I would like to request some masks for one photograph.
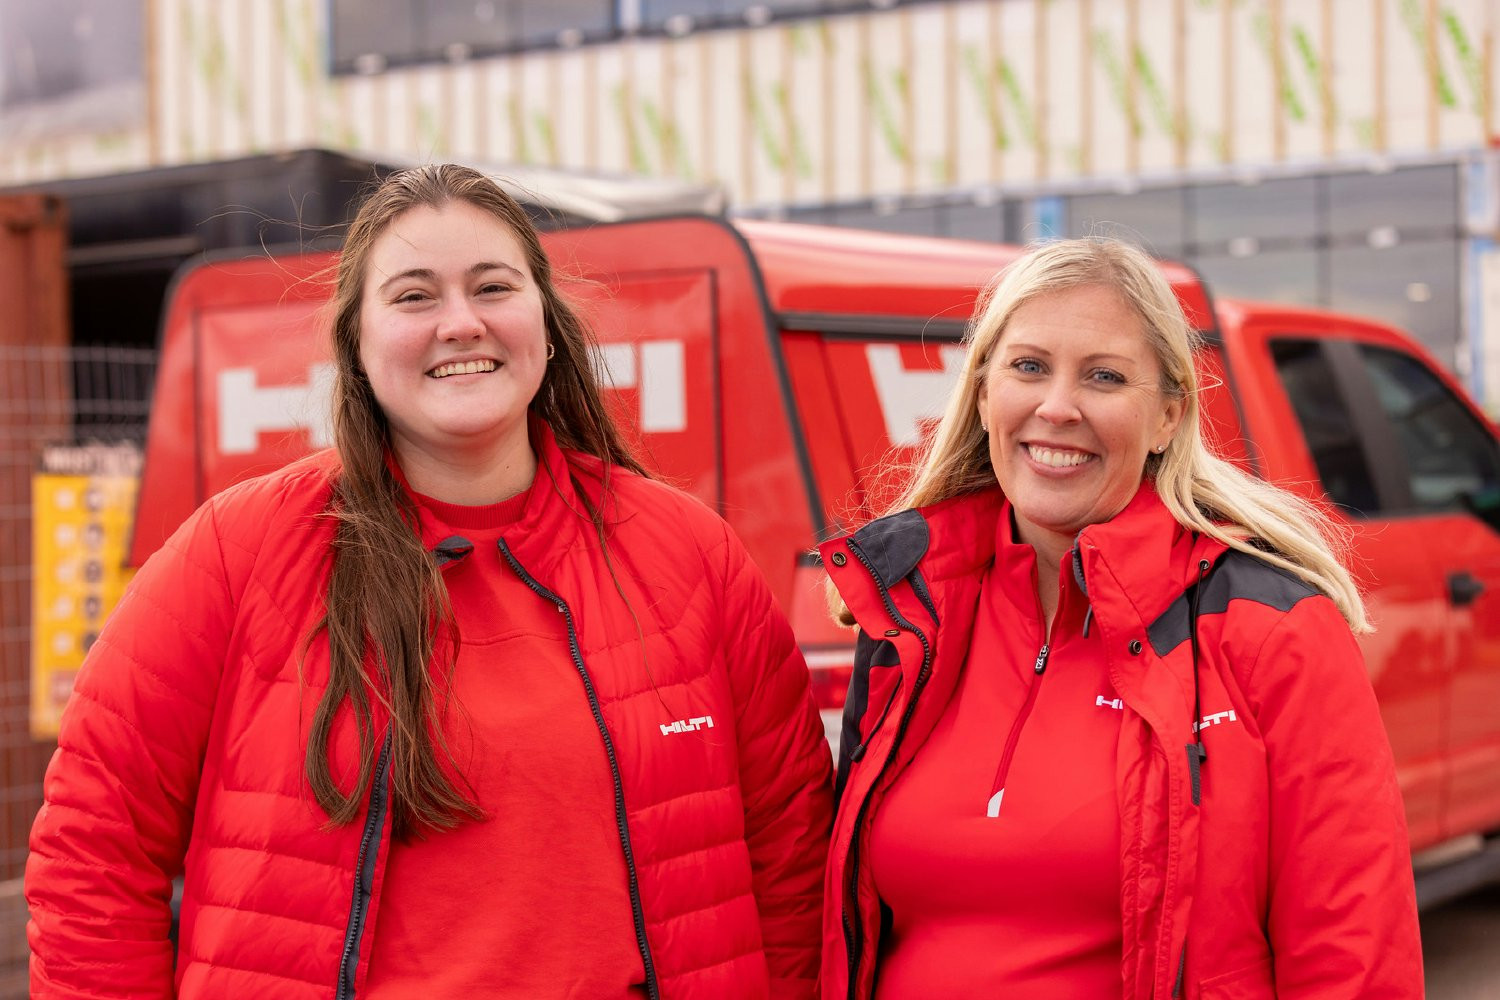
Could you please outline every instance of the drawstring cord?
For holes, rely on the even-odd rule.
[[[1198,566],[1199,574],[1198,580],[1192,590],[1190,601],[1189,625],[1192,665],[1193,697],[1193,713],[1192,724],[1193,742],[1187,745],[1191,784],[1192,801],[1195,806],[1201,804],[1201,767],[1207,756],[1202,742],[1200,722],[1202,717],[1200,701],[1198,620],[1200,599],[1204,584],[1211,565],[1207,559],[1200,559]]]
[[[1208,559],[1200,559],[1198,566],[1198,579],[1192,590],[1190,598],[1189,627],[1192,664],[1193,697],[1192,742],[1186,745],[1191,783],[1191,798],[1195,806],[1201,806],[1201,768],[1206,759],[1206,750],[1202,742],[1200,722],[1202,718],[1199,676],[1199,645],[1197,629],[1200,599],[1211,564]],[[1176,979],[1171,993],[1173,997],[1180,996],[1185,975],[1187,946],[1185,941],[1180,956]]]

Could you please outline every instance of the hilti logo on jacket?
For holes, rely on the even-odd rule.
[[[682,720],[678,720],[668,724],[659,724],[662,735],[685,732],[714,727],[712,716],[705,716]]]
[[[1193,731],[1197,732],[1210,726],[1216,726],[1228,722],[1234,722],[1238,721],[1235,710],[1231,709],[1206,716],[1201,720],[1193,724]]]

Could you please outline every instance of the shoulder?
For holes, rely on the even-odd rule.
[[[591,502],[603,502],[606,521],[612,530],[630,536],[639,533],[662,537],[668,545],[676,544],[721,545],[729,530],[722,517],[701,500],[675,486],[614,466],[607,467],[594,456],[567,452],[568,463]]]
[[[304,523],[308,525],[327,508],[340,465],[336,452],[325,449],[274,471],[235,484],[218,493],[200,508],[199,516],[211,520],[214,532],[224,540],[255,547],[261,539],[273,538]]]
[[[1320,675],[1357,665],[1363,674],[1363,663],[1356,640],[1333,600],[1293,573],[1248,554],[1231,550],[1219,562],[1199,598],[1200,622],[1220,622],[1220,643],[1229,655],[1230,666],[1243,685],[1259,686],[1275,682],[1275,675],[1290,671]]]

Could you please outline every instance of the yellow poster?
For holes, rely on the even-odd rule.
[[[79,667],[133,573],[124,566],[134,513],[140,463],[139,449],[125,444],[50,447],[44,451],[41,471],[33,479],[32,697],[31,731],[37,739],[55,737]]]

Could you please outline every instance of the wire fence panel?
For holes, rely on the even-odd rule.
[[[117,347],[48,347],[0,345],[0,998],[26,997],[27,948],[25,937],[26,910],[21,888],[30,826],[40,804],[43,774],[54,743],[33,736],[31,712],[32,640],[32,597],[36,574],[54,569],[34,565],[32,487],[45,449],[59,445],[143,443],[157,356],[154,350]]]

